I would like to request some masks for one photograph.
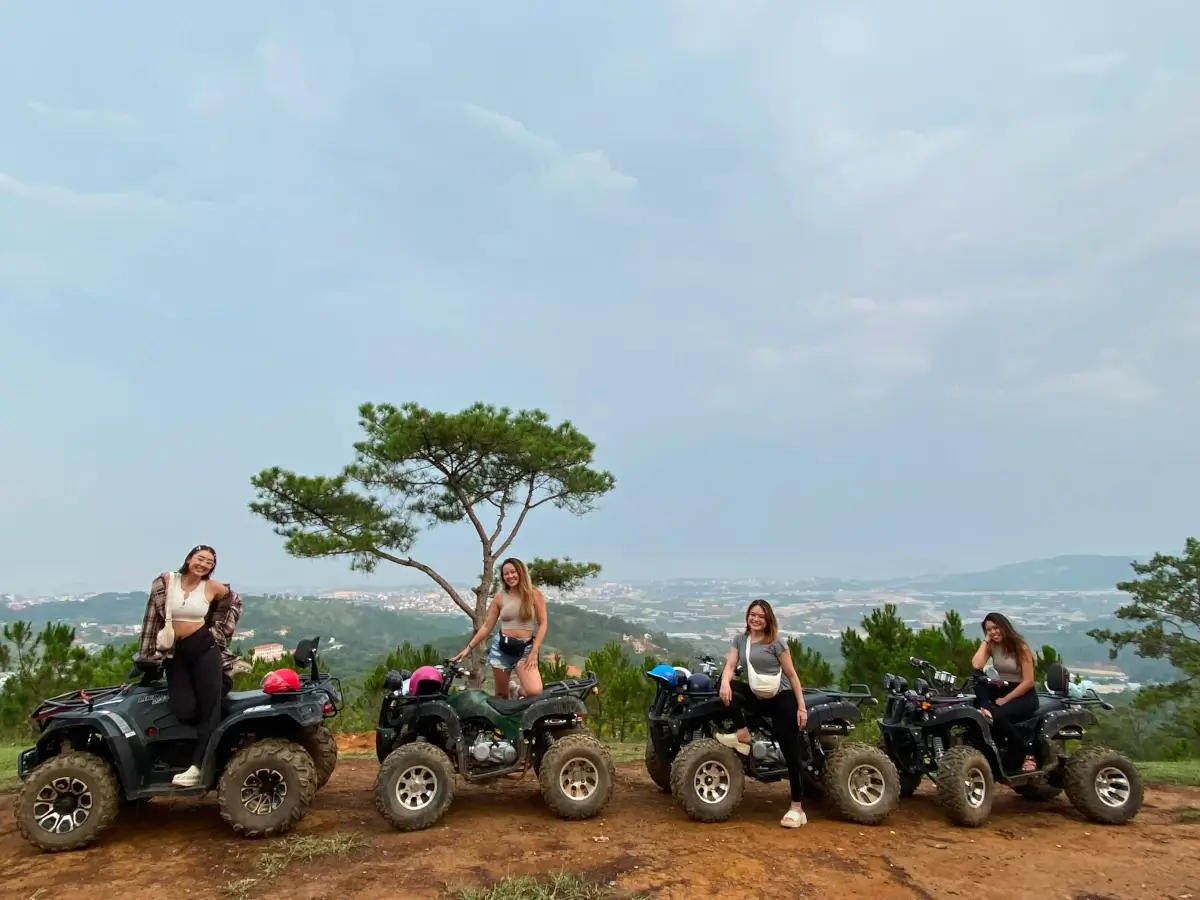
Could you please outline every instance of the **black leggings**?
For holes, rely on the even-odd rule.
[[[198,733],[191,764],[198,767],[202,765],[209,741],[219,722],[222,697],[231,689],[231,679],[224,673],[222,654],[208,628],[204,627],[194,633],[175,642],[173,658],[166,661],[165,666],[171,711],[181,723],[194,724]]]
[[[1016,728],[1015,723],[1034,717],[1039,705],[1036,688],[1000,706],[995,701],[1001,697],[1008,695],[1015,686],[1007,682],[1001,685],[993,684],[976,678],[975,687],[976,700],[980,709],[988,709],[991,713],[993,721],[993,730],[997,737],[1002,739],[1010,750],[1020,749],[1025,757],[1033,754],[1033,745],[1031,740]]]
[[[803,797],[803,786],[801,776],[801,757],[803,752],[797,715],[798,709],[796,697],[792,690],[782,690],[773,697],[764,699],[755,696],[746,682],[734,681],[730,685],[733,694],[731,706],[735,725],[738,729],[747,727],[743,709],[769,720],[773,736],[778,744],[787,766],[791,799],[793,803],[799,803]]]

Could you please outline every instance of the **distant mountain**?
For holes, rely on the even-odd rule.
[[[1135,558],[1122,556],[1080,555],[1065,555],[1049,558],[1015,563],[980,572],[920,576],[899,581],[895,586],[930,591],[1076,591],[1113,590],[1118,582],[1130,580],[1134,575],[1131,565]]]

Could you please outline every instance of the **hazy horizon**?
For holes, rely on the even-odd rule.
[[[364,585],[342,560],[298,561],[249,509],[251,475],[270,465],[329,475],[351,460],[358,403],[376,400],[457,411],[478,400],[570,419],[597,444],[597,464],[615,473],[617,488],[584,520],[544,509],[530,519],[512,553],[600,561],[611,578],[866,576],[965,571],[1068,553],[1177,552],[1196,527],[1200,384],[1200,60],[1192,48],[1200,7],[1159,0],[1146,7],[1017,1],[993,8],[871,1],[847,7],[776,1],[493,5],[447,0],[342,9],[302,0],[280,7],[213,2],[132,0],[119,6],[6,4],[0,13],[0,216],[0,590],[41,591],[75,583],[138,590],[198,542],[218,547],[219,575],[235,583]],[[423,534],[412,554],[459,581],[479,564],[470,525]]]

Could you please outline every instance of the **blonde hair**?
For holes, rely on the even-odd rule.
[[[518,577],[517,589],[521,597],[519,610],[522,621],[534,620],[536,611],[535,602],[537,591],[531,580],[527,567],[520,559],[509,557],[502,562],[500,569],[502,589],[507,593],[508,589],[507,583],[503,579],[503,568],[510,565],[516,570]]]

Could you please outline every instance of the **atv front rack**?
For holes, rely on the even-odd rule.
[[[111,699],[124,690],[125,685],[118,685],[71,691],[43,701],[29,716],[34,719],[41,719],[65,712],[81,710],[91,711],[96,703]]]

